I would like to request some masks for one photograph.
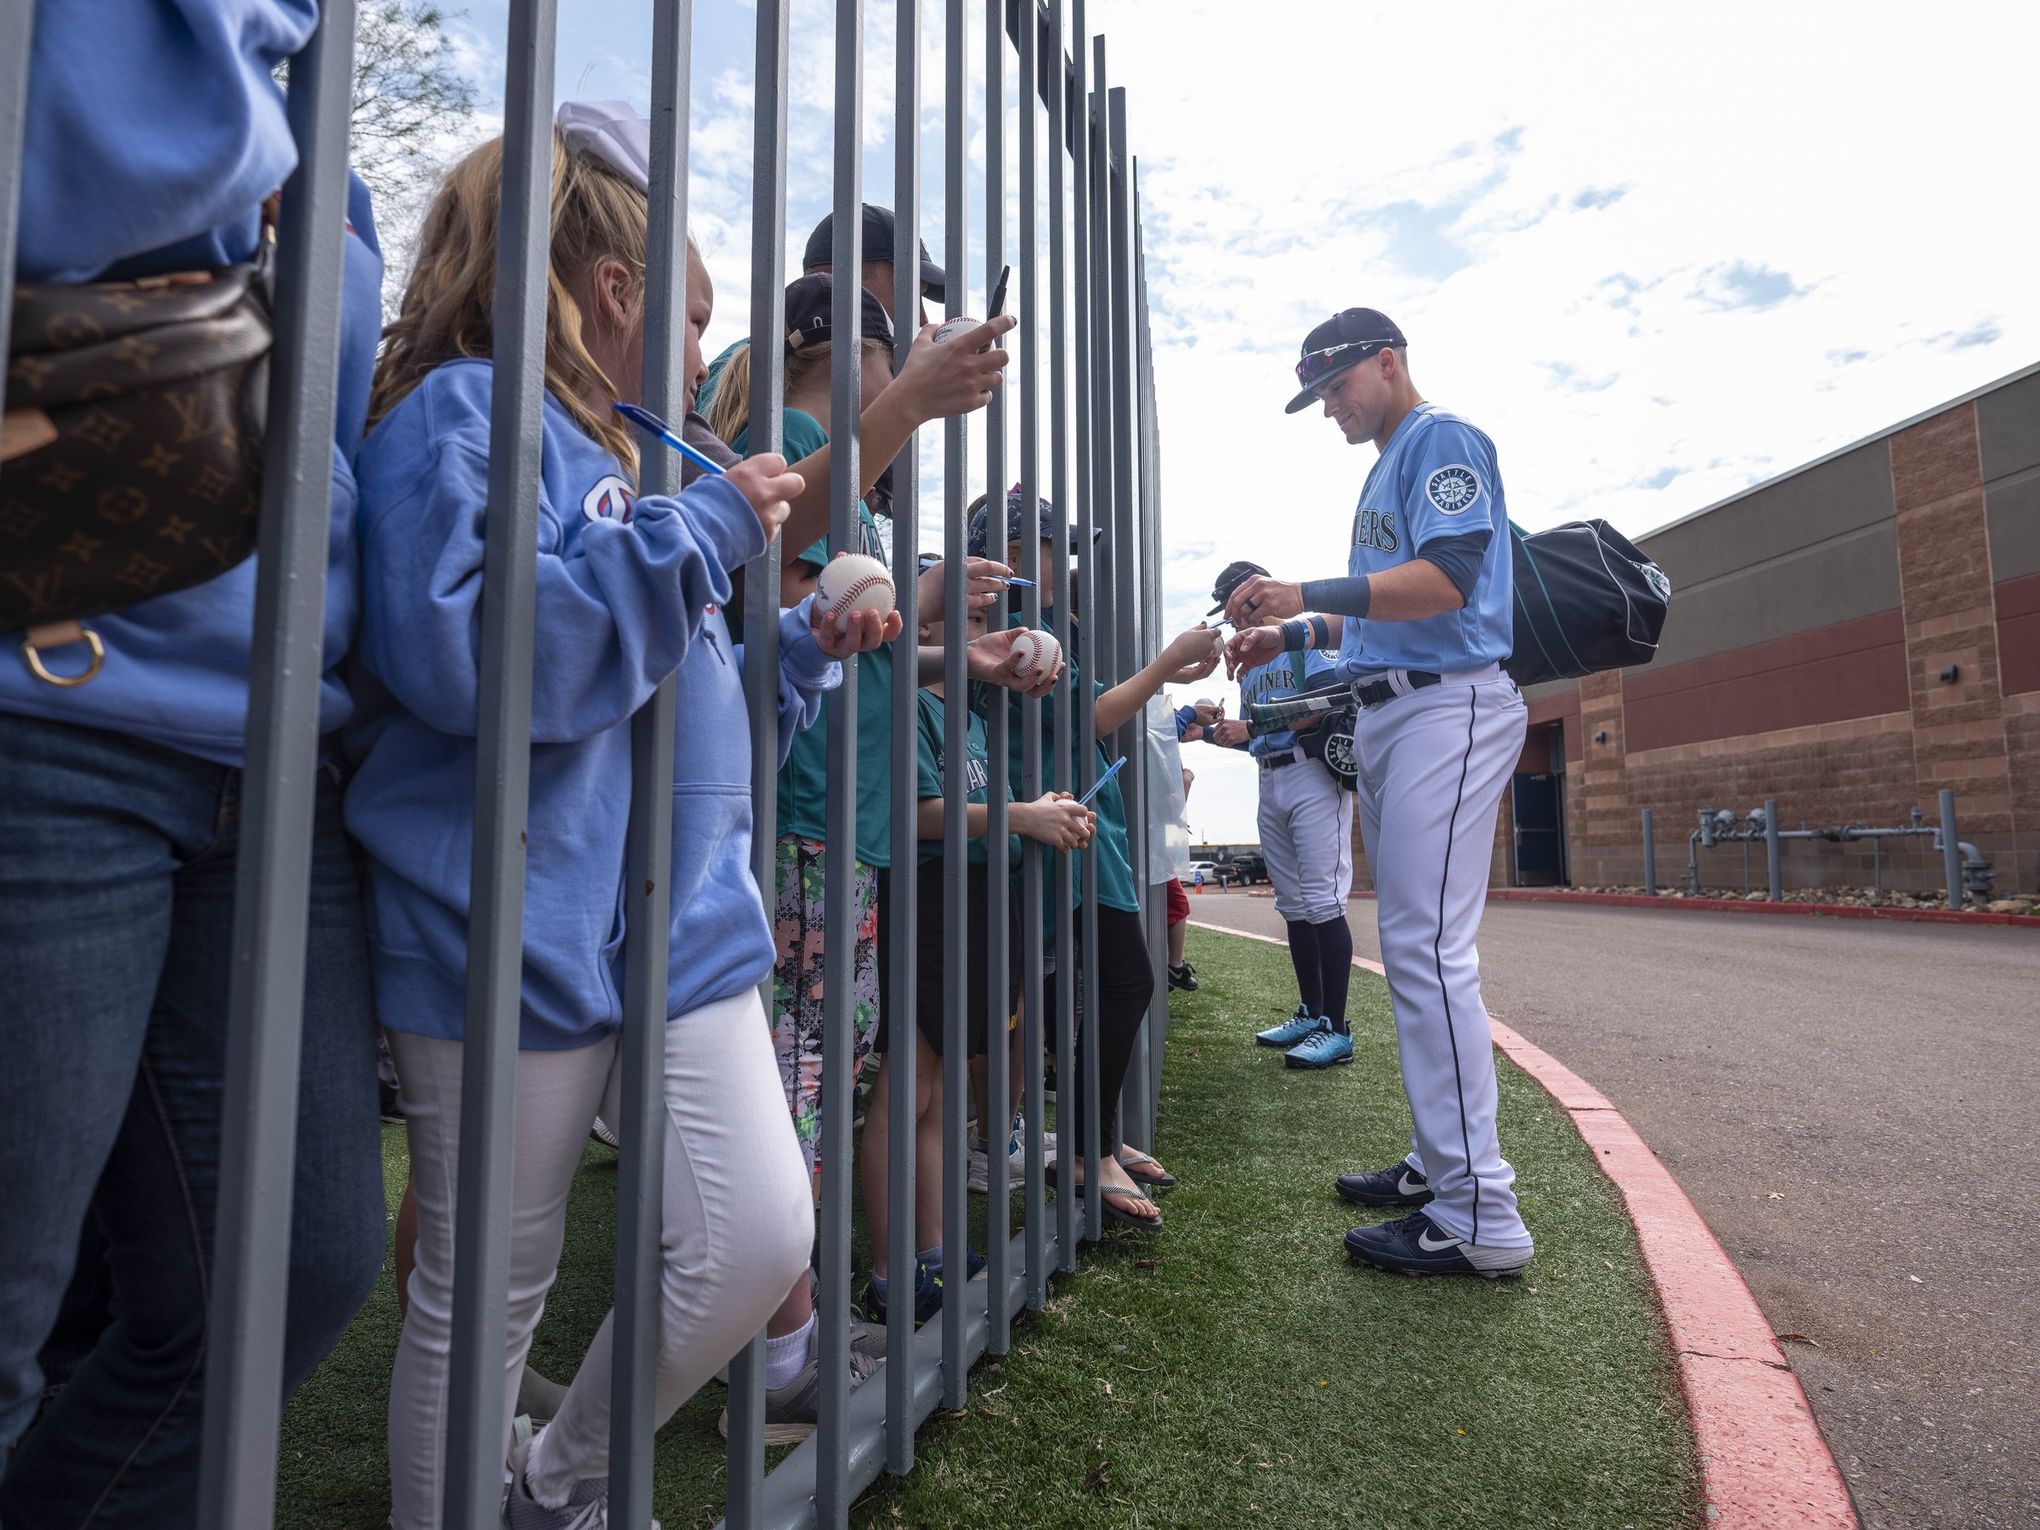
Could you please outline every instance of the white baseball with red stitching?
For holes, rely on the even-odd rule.
[[[1016,678],[1024,682],[1037,682],[1057,665],[1061,658],[1061,647],[1054,635],[1046,630],[1031,629],[1021,633],[1013,642],[1012,652],[1020,659],[1016,671]]]
[[[889,572],[880,560],[867,555],[850,554],[832,560],[824,566],[817,584],[817,602],[823,614],[835,620],[837,632],[847,631],[850,614],[860,611],[874,611],[883,619],[896,609],[896,590]]]

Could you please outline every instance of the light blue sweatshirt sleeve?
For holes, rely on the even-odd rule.
[[[35,6],[16,274],[21,281],[75,282],[228,264],[251,258],[258,235],[258,205],[285,180],[297,162],[282,95],[269,72],[305,45],[317,20],[315,0],[44,0]]]
[[[813,726],[820,716],[825,693],[841,685],[842,665],[823,652],[811,634],[813,594],[796,606],[779,612],[778,763],[784,765],[796,733]],[[742,663],[743,645],[737,645],[738,663]]]
[[[543,744],[591,738],[625,721],[679,665],[708,608],[730,599],[728,570],[764,549],[764,530],[741,493],[721,478],[707,478],[675,498],[652,496],[635,501],[630,520],[587,519],[569,540],[553,505],[540,501],[532,739]],[[471,439],[441,437],[438,451],[417,467],[415,491],[386,506],[364,506],[362,659],[402,706],[443,733],[467,737],[476,733],[487,456]]]

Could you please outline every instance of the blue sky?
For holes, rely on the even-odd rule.
[[[1361,303],[1388,311],[1410,336],[1412,373],[1427,396],[1474,419],[1497,440],[1510,514],[1528,528],[1596,514],[1637,535],[2040,357],[2040,286],[2031,276],[2040,210],[2024,191],[2030,60],[2040,56],[2040,6],[1727,3],[1707,11],[1630,5],[1393,7],[1336,0],[1096,0],[1090,21],[1107,36],[1112,82],[1128,88],[1153,294],[1169,619],[1179,628],[1201,616],[1216,569],[1245,556],[1295,578],[1343,570],[1345,527],[1372,448],[1348,448],[1316,414],[1281,415],[1300,336],[1328,312]],[[693,210],[718,283],[716,342],[737,337],[747,301],[752,6],[734,0],[696,5]],[[795,0],[788,264],[829,198],[832,6]],[[559,95],[649,100],[650,0],[568,0],[561,8]],[[1214,840],[1251,838],[1255,779],[1246,761],[1195,748],[1192,829]],[[890,201],[892,4],[870,5],[865,192]],[[940,234],[940,5],[924,4],[924,233]],[[503,7],[473,2],[460,26],[464,58],[487,94],[499,97]],[[981,68],[984,5],[973,3],[971,58]],[[981,226],[983,192],[972,183],[971,224]]]

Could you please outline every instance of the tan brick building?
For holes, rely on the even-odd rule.
[[[1901,824],[1916,805],[1932,824],[1941,787],[1956,790],[1959,834],[1993,862],[1999,893],[2040,891],[2040,365],[1679,520],[1638,542],[1670,575],[1674,600],[1658,657],[1651,666],[1532,688],[1528,745],[1500,817],[1494,863],[1495,884],[1630,884],[1642,879],[1641,809],[1653,809],[1660,885],[1685,876],[1689,834],[1702,807],[1745,813],[1775,796],[1785,828]],[[1788,887],[1868,883],[1868,844],[1787,844],[1783,878]],[[1941,859],[1922,840],[1887,842],[1885,885],[1924,889],[1941,885]],[[1700,851],[1703,881],[1740,888],[1742,850]],[[1764,884],[1762,844],[1753,851],[1755,886]]]

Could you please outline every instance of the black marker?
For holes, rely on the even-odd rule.
[[[1003,312],[1012,268],[1009,264],[1004,266],[991,298],[988,317],[999,317]]]

